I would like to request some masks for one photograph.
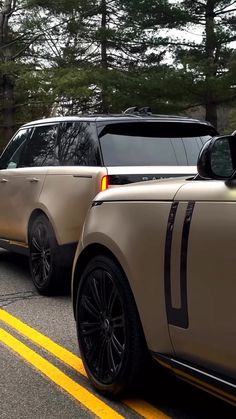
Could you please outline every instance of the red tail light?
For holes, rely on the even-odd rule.
[[[101,191],[105,191],[108,187],[108,176],[106,175],[102,177],[101,184]]]

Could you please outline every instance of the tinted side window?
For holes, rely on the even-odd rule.
[[[29,137],[32,130],[31,128],[27,128],[25,129],[20,129],[12,139],[7,146],[3,152],[0,159],[0,169],[12,168],[16,167],[16,163],[13,156],[15,155]]]
[[[58,128],[58,125],[52,124],[51,125],[47,125],[35,127],[35,128],[30,139],[26,144],[21,154],[19,161],[18,167],[27,167],[44,166],[55,165],[55,145]]]
[[[69,122],[61,124],[56,146],[56,156],[59,165],[66,166],[70,165],[73,166],[77,165],[84,166],[97,166],[101,165],[101,162],[99,150],[99,146],[96,133],[96,128],[95,123],[83,122]]]

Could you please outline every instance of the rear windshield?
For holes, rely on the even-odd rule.
[[[196,165],[199,152],[203,145],[208,139],[217,134],[213,127],[202,124],[196,124],[187,122],[183,123],[167,122],[169,123],[155,122],[135,122],[131,123],[117,123],[108,125],[104,127],[100,134],[100,141],[104,164],[107,166],[133,166],[140,165],[149,166],[156,165],[161,166]]]

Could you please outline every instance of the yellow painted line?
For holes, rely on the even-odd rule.
[[[144,400],[134,400],[127,399],[123,401],[127,406],[139,413],[139,414],[145,418],[150,419],[169,419],[171,418],[158,409],[155,408]]]
[[[12,315],[4,310],[0,308],[0,320],[7,324],[19,332],[38,345],[52,354],[60,360],[65,364],[69,366],[82,375],[87,377],[81,358],[80,358],[65,348],[62,347],[58,344]],[[121,401],[137,413],[145,418],[150,419],[166,419],[170,418],[161,411],[148,403],[142,400],[125,400]]]
[[[32,341],[52,354],[60,360],[84,376],[87,376],[81,359],[72,353],[41,333],[24,323],[20,320],[15,317],[4,310],[0,308],[0,320],[4,322],[28,338]]]
[[[20,341],[4,330],[0,327],[0,341],[19,355],[43,374],[77,400],[98,417],[104,419],[121,419],[123,417],[113,409],[82,386],[70,378],[59,369],[52,364]]]

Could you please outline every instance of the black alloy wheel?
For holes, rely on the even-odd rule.
[[[30,268],[33,282],[38,291],[42,294],[49,295],[54,292],[55,292],[57,287],[56,282],[60,277],[57,254],[58,250],[58,246],[56,240],[53,230],[46,216],[41,215],[36,218],[31,227],[29,232]]]
[[[113,260],[102,255],[96,257],[90,261],[82,275],[77,297],[77,306],[76,311],[78,338],[82,357],[88,374],[94,386],[100,391],[109,395],[116,395],[124,392],[133,385],[140,371],[146,353],[143,334],[135,303],[128,283],[123,273]]]

